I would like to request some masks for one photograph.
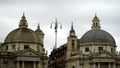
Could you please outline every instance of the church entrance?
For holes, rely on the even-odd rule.
[[[93,67],[91,68],[116,68],[116,64],[112,62],[99,62],[97,63],[93,63]]]
[[[26,61],[24,65],[24,68],[33,68],[33,62],[31,61]]]
[[[18,61],[16,64],[15,68],[39,68],[40,66],[40,64],[36,61]]]

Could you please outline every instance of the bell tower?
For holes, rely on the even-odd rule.
[[[44,42],[44,34],[42,30],[40,28],[39,22],[37,28],[35,31],[38,35],[41,43],[43,46]]]
[[[67,39],[67,54],[66,58],[68,59],[72,56],[70,55],[74,55],[76,53],[77,49],[77,44],[78,46],[77,41],[77,35],[76,37],[75,31],[73,27],[73,23],[71,23],[71,29],[69,33],[69,35]]]

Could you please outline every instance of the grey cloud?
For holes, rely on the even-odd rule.
[[[41,28],[45,34],[45,47],[50,50],[50,48],[54,45],[54,29],[50,29],[50,24],[52,21],[53,23],[56,16],[60,22],[63,24],[63,29],[58,31],[59,36],[58,39],[58,46],[59,46],[65,43],[69,34],[71,24],[72,20],[74,24],[74,28],[79,39],[86,31],[87,31],[91,29],[91,22],[96,12],[101,21],[101,24],[102,28],[110,33],[116,38],[117,44],[120,44],[117,42],[120,42],[119,39],[120,39],[119,35],[120,35],[119,31],[120,31],[119,27],[120,23],[120,15],[119,4],[120,2],[117,0],[101,0],[97,1],[95,0],[91,1],[87,0],[18,0],[0,0],[0,23],[3,25],[0,25],[0,33],[2,33],[0,36],[0,41],[3,41],[9,32],[16,28],[18,28],[19,21],[21,17],[23,12],[25,12],[25,15],[27,19],[29,26],[31,29],[35,30],[38,22],[40,23],[41,27]],[[52,36],[47,34],[50,32],[51,32]],[[49,41],[52,39],[53,41]],[[98,4],[100,5],[95,5]]]

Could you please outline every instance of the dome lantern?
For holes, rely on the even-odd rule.
[[[95,29],[100,29],[101,28],[100,25],[99,21],[100,23],[100,21],[96,14],[95,15],[95,16],[92,21],[92,27],[90,28]]]
[[[20,28],[24,28],[28,27],[28,24],[25,16],[23,12],[23,16],[21,18],[19,25]]]

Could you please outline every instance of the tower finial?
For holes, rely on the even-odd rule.
[[[73,25],[73,21],[71,24],[71,31],[74,31]]]
[[[44,36],[44,34],[40,27],[39,22],[37,27],[38,28],[34,31]]]
[[[39,22],[37,28],[35,31],[36,32],[42,32],[43,33],[41,29],[40,28]]]
[[[72,36],[70,35],[75,35],[75,31],[73,27],[73,21],[71,24],[71,29],[69,35]]]
[[[25,18],[25,13],[23,11],[23,15],[22,18]]]
[[[90,28],[95,29],[100,29],[101,27],[100,28],[100,23],[98,22],[100,22],[99,18],[98,18],[96,13],[95,12],[95,16],[92,21],[92,27]]]
[[[96,12],[95,15],[96,16],[97,16]]]
[[[38,29],[40,29],[40,26],[38,22]]]

